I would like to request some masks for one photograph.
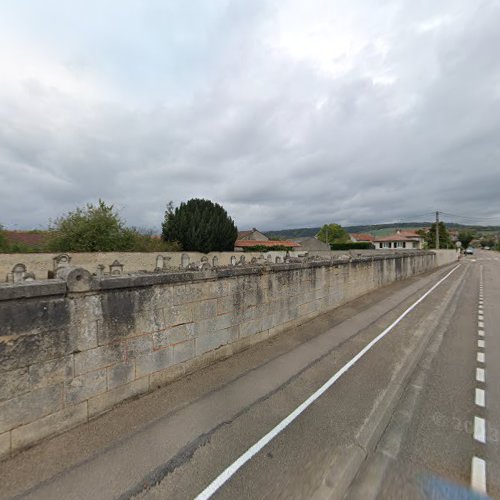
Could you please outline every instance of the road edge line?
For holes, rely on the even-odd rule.
[[[439,280],[418,299],[410,306],[395,320],[345,364],[326,382],[293,411],[241,455],[221,473],[202,491],[195,498],[195,500],[207,500],[221,488],[239,469],[262,449],[279,434],[332,386],[354,365],[395,327],[442,283],[452,275],[462,265],[459,264],[454,267],[443,277]]]

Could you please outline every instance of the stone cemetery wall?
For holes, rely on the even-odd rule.
[[[125,274],[122,264],[118,262],[93,274],[84,268],[72,266],[67,256],[60,256],[53,279],[34,281],[22,263],[10,272],[9,283],[0,284],[0,455],[4,457],[45,437],[56,434],[99,415],[126,399],[150,391],[163,384],[303,322],[378,287],[435,268],[438,256],[432,252],[417,251],[385,256],[328,259],[287,257],[286,262],[271,263],[263,257],[247,262],[233,260],[232,265],[222,266],[212,260],[184,263],[182,268],[170,268],[167,261],[158,258],[156,272]]]

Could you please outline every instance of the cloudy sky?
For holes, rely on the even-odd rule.
[[[168,199],[176,203],[196,196],[222,203],[241,229],[254,226],[264,229],[313,226],[333,221],[348,224],[430,219],[416,216],[438,210],[500,224],[500,2],[478,0],[187,0],[0,0],[0,223],[11,228],[45,227],[50,219],[100,197],[116,206],[129,224],[158,228]]]

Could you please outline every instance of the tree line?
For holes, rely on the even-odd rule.
[[[50,223],[47,231],[39,231],[43,236],[43,240],[40,244],[32,245],[9,241],[5,231],[0,225],[0,252],[108,252],[112,251],[121,252],[195,251],[204,252],[233,250],[237,234],[237,227],[222,206],[209,200],[199,199],[192,199],[174,207],[172,202],[168,203],[163,222],[161,236],[155,236],[154,231],[128,227],[115,207],[100,199],[97,204],[88,203],[85,207],[79,207]]]

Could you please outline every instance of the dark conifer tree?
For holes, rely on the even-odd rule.
[[[237,229],[233,221],[222,206],[209,200],[201,199],[192,199],[173,209],[172,204],[168,204],[162,228],[162,234],[165,241],[176,241],[180,243],[184,251],[196,251],[206,253],[212,251],[232,251],[237,237]]]

